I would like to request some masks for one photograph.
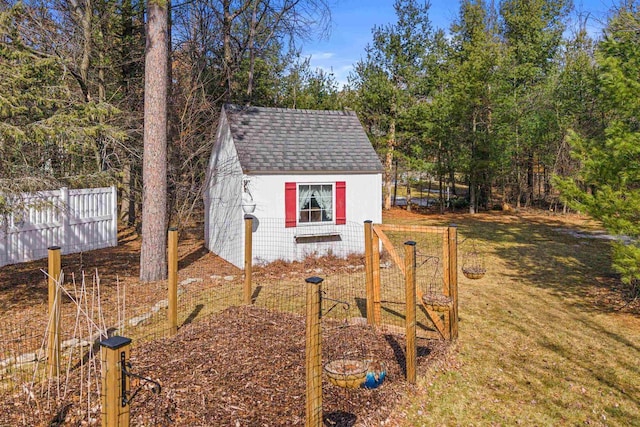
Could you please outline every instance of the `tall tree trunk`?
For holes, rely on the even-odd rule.
[[[477,183],[477,179],[478,173],[476,169],[476,144],[477,120],[476,113],[474,112],[472,120],[471,152],[469,176],[469,214],[476,214],[477,201],[476,192]]]
[[[444,213],[445,209],[444,192],[443,180],[444,180],[442,169],[442,144],[440,141],[438,144],[437,162],[438,184],[439,199],[440,213]]]
[[[384,175],[384,185],[385,189],[384,194],[384,209],[387,210],[391,209],[392,174],[393,170],[393,165],[394,151],[396,144],[396,126],[395,117],[397,109],[395,97],[392,101],[391,108],[389,131],[387,142],[387,150],[385,158]]]
[[[129,214],[130,214],[130,208],[133,204],[131,186],[132,182],[131,177],[131,162],[128,160],[126,160],[123,165],[121,188],[120,197],[120,211],[119,218],[123,223],[126,219],[127,224],[132,224],[132,219]]]
[[[534,155],[530,152],[527,157],[526,166],[527,179],[526,180],[527,185],[526,192],[526,207],[533,206],[534,196],[535,181],[534,180]]]
[[[248,44],[249,52],[249,67],[247,89],[247,105],[251,105],[252,98],[253,92],[254,78],[255,56],[255,38],[257,23],[257,12],[258,0],[253,0],[253,6],[252,17]]]
[[[140,281],[147,282],[166,279],[166,211],[167,189],[167,128],[168,28],[168,10],[166,0],[150,0],[148,4],[147,47],[145,63],[144,126],[143,187],[142,242],[140,264]]]
[[[120,23],[122,29],[120,45],[121,79],[120,83],[121,89],[124,93],[129,93],[131,81],[133,79],[134,69],[132,58],[133,41],[134,33],[134,14],[131,0],[123,0],[121,8]],[[120,219],[124,222],[125,218],[128,226],[134,226],[136,218],[135,175],[134,166],[136,161],[135,156],[129,152],[123,160],[123,166]],[[129,138],[127,143],[132,144],[133,139]]]
[[[223,21],[222,25],[223,41],[223,67],[225,78],[225,82],[227,87],[226,90],[225,100],[228,102],[232,97],[232,59],[231,40],[232,22],[234,18],[231,12],[231,0],[223,0]]]
[[[412,194],[411,193],[411,179],[409,175],[409,172],[407,172],[406,192],[407,192],[406,197],[407,211],[411,211]]]

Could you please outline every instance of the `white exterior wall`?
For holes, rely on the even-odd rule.
[[[250,177],[249,189],[257,206],[253,214],[258,223],[253,236],[253,259],[255,263],[265,263],[281,259],[287,261],[301,260],[310,255],[324,255],[330,250],[334,255],[345,256],[351,253],[362,253],[364,249],[364,220],[371,220],[375,223],[382,223],[382,174],[372,174],[296,175],[259,175]],[[338,181],[346,181],[346,225],[327,224],[307,224],[285,229],[285,182],[295,182],[299,184],[334,183]],[[340,234],[341,241],[316,243],[296,243],[295,239],[296,235],[311,235],[315,234],[334,233]],[[264,225],[270,222],[269,227],[261,226],[261,218]],[[334,208],[335,206],[335,187],[334,189]],[[279,224],[271,225],[275,221]]]
[[[220,116],[220,123],[216,140],[217,142],[212,152],[206,178],[207,185],[203,195],[205,211],[204,225],[205,233],[205,246],[212,252],[235,265],[242,268],[244,260],[244,236],[243,213],[241,206],[242,172],[235,147],[232,142],[225,112]]]

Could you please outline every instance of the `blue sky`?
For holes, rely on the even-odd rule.
[[[374,26],[386,25],[395,22],[395,13],[393,7],[393,0],[335,0],[330,3],[332,11],[332,22],[330,36],[325,40],[315,40],[305,43],[303,47],[303,56],[311,58],[311,68],[320,68],[333,73],[340,86],[347,82],[347,77],[356,62],[364,56],[366,45],[372,42],[371,31]],[[458,11],[458,2],[454,0],[432,0],[429,15],[433,27],[447,30],[452,22],[456,19]],[[589,21],[592,32],[598,33],[609,9],[617,0],[574,0],[576,10],[590,13]]]

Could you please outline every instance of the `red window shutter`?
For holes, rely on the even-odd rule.
[[[285,227],[295,227],[297,223],[297,212],[296,201],[297,191],[295,182],[285,182]]]
[[[335,214],[336,224],[346,224],[346,182],[341,181],[335,183],[336,199],[336,210]]]

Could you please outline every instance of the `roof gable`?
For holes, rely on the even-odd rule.
[[[351,111],[336,111],[304,110],[256,107],[241,107],[227,104],[222,108],[227,117],[233,142],[236,148],[242,169],[246,173],[307,173],[322,172],[381,173],[383,169],[379,159],[355,113]]]

